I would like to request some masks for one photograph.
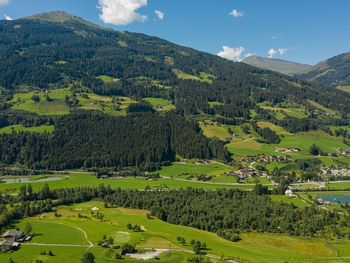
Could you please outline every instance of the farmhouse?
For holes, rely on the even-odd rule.
[[[295,198],[298,197],[294,194],[293,194],[292,190],[289,189],[285,191],[285,196],[289,198]]]
[[[233,176],[238,176],[238,178],[242,180],[245,179],[252,177],[262,177],[267,176],[267,173],[263,171],[262,172],[257,170],[253,168],[243,168],[237,171],[232,171],[227,173],[228,175]]]
[[[25,241],[26,237],[24,233],[20,231],[16,230],[11,230],[6,232],[0,237],[7,239],[13,239],[18,242],[21,242]]]
[[[339,177],[345,177],[350,176],[350,170],[348,169],[323,169],[322,171],[323,175],[330,177],[334,176]]]
[[[197,162],[196,160],[196,165],[208,165],[209,163],[209,161],[207,160],[198,160]]]
[[[0,242],[0,252],[6,252],[17,249],[20,245],[18,241],[17,243],[14,238],[9,238],[11,239],[6,239]]]
[[[293,148],[286,147],[282,148],[278,148],[275,150],[276,152],[287,153],[293,153],[298,152],[301,150],[298,148]]]
[[[256,162],[268,164],[272,162],[285,162],[285,163],[293,161],[293,159],[287,156],[277,156],[273,155],[269,156],[262,155],[264,156],[247,157],[243,158],[240,160],[241,162],[250,163]]]
[[[344,156],[350,156],[350,150],[339,148],[337,150],[339,154],[339,155]]]

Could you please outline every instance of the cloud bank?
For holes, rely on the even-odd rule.
[[[222,48],[223,50],[217,53],[217,55],[223,58],[234,61],[238,62],[242,61],[242,54],[244,53],[245,49],[244,47],[240,47],[232,48],[227,46],[223,46]]]
[[[143,7],[147,6],[148,0],[99,0],[98,5],[99,10],[100,8],[100,19],[105,23],[116,25],[127,25],[134,22],[143,22],[149,18],[145,15],[138,13],[137,10]],[[0,0],[1,2],[5,0]]]
[[[12,21],[13,19],[13,18],[5,14],[4,17],[4,19],[8,21]]]

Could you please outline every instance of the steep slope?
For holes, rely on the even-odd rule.
[[[242,61],[245,63],[259,68],[260,68],[278,72],[283,74],[290,75],[300,74],[303,73],[311,67],[310,65],[307,65],[288,61],[279,59],[275,59],[267,58],[256,56],[251,56]]]
[[[158,38],[136,33],[122,32],[101,28],[82,19],[62,12],[54,12],[12,21],[0,21],[0,85],[8,90],[29,89],[52,89],[71,86],[77,89],[87,89],[101,95],[129,96],[138,99],[149,97],[157,97],[171,100],[180,114],[196,114],[201,112],[214,114],[214,110],[224,117],[240,117],[249,118],[250,114],[249,109],[254,109],[257,103],[264,101],[278,102],[283,101],[293,101],[298,103],[310,99],[330,108],[343,112],[349,112],[349,97],[340,91],[330,91],[278,73],[258,69],[243,63],[235,63],[216,56],[177,45]],[[208,105],[213,100],[225,105],[213,108]]]
[[[318,64],[311,68],[304,74],[300,75],[304,79],[321,85],[334,87],[341,86],[350,86],[350,52],[349,52],[331,58]]]

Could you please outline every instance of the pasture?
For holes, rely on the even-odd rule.
[[[68,174],[69,179],[50,181],[31,181],[30,183],[34,190],[39,190],[47,183],[51,189],[63,188],[86,187],[96,187],[101,184],[107,186],[109,185],[114,188],[133,189],[144,189],[147,187],[155,188],[166,187],[173,189],[178,189],[191,187],[211,190],[225,188],[252,189],[253,185],[236,185],[204,182],[185,180],[178,180],[175,178],[164,178],[152,180],[147,180],[135,178],[111,179],[97,179],[96,176],[89,174],[78,173]],[[14,193],[18,192],[21,185],[27,184],[30,182],[17,182],[15,183],[0,183],[0,192],[5,193]],[[183,173],[181,170],[179,173]]]
[[[52,133],[54,130],[54,126],[52,125],[45,125],[30,127],[23,127],[25,126],[18,124],[20,125],[12,125],[1,128],[0,129],[0,133],[8,134],[13,133],[24,132],[43,133]]]
[[[350,254],[350,241],[334,241],[319,239],[307,239],[277,234],[257,233],[241,233],[241,241],[235,243],[222,239],[215,234],[183,226],[169,224],[156,218],[147,219],[147,211],[122,208],[104,208],[103,203],[94,201],[70,206],[62,206],[56,210],[60,217],[55,217],[52,212],[35,218],[27,218],[17,223],[21,229],[26,222],[33,224],[33,232],[38,233],[29,244],[24,245],[16,252],[1,255],[2,259],[6,262],[11,258],[16,261],[26,258],[28,262],[40,259],[46,262],[78,263],[82,254],[88,250],[94,253],[97,258],[96,262],[115,262],[110,258],[111,250],[101,248],[95,245],[105,235],[114,239],[115,244],[120,245],[125,241],[118,241],[118,233],[126,233],[130,235],[129,243],[134,244],[139,248],[157,248],[170,249],[170,255],[163,254],[157,262],[186,262],[187,258],[192,256],[189,252],[193,249],[187,243],[192,239],[207,243],[208,248],[205,252],[210,256],[240,258],[247,262],[316,262],[349,262],[348,258]],[[143,226],[146,230],[142,232],[133,232],[126,227],[127,223]],[[98,208],[98,212],[105,216],[102,220],[96,218],[91,212],[93,207]],[[56,255],[52,257],[40,255],[43,250],[50,250]],[[60,230],[66,230],[58,236],[57,231],[48,229],[48,223]],[[185,238],[187,244],[179,244],[176,239],[179,235]],[[56,241],[66,245],[65,247],[49,245]],[[81,247],[70,247],[69,244],[84,245]],[[42,243],[47,245],[29,245],[33,243]],[[126,262],[139,262],[127,259]],[[339,258],[338,254],[347,258]],[[213,263],[221,261],[213,259]],[[86,246],[91,242],[93,246]]]
[[[168,100],[160,98],[144,98],[142,99],[150,103],[156,110],[161,111],[165,111],[174,110],[175,108],[175,107],[170,100]]]

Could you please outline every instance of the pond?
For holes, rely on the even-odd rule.
[[[346,203],[350,204],[350,194],[349,196],[341,195],[331,195],[327,196],[320,196],[316,197],[319,199],[319,198],[327,202],[331,202],[336,203],[340,202],[342,204],[346,204]]]
[[[20,177],[16,177],[14,178],[10,178],[2,179],[0,178],[2,183],[8,184],[17,183],[28,183],[43,182],[56,181],[64,179],[61,177],[46,177],[38,179],[33,179],[29,177],[24,177],[18,178]]]

